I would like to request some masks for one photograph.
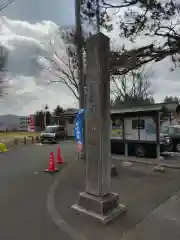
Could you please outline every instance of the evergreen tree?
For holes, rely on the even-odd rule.
[[[54,110],[54,115],[57,116],[58,116],[64,112],[64,109],[58,105],[57,106]]]

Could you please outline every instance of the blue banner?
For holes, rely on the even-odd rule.
[[[75,123],[74,133],[75,139],[78,144],[83,144],[83,135],[84,119],[84,109],[80,109],[77,114],[76,116]]]

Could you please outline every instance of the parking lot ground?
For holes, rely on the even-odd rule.
[[[175,240],[178,233],[174,226],[178,226],[179,231],[179,206],[172,196],[176,196],[180,188],[180,170],[168,169],[163,173],[153,172],[153,166],[149,165],[132,163],[132,165],[124,164],[118,160],[112,160],[118,171],[118,176],[112,178],[112,191],[119,193],[120,203],[127,205],[129,211],[124,215],[119,217],[109,224],[105,226],[96,220],[83,214],[79,214],[70,208],[78,199],[79,193],[85,189],[85,162],[82,160],[76,160],[75,143],[70,141],[60,143],[62,154],[67,164],[59,166],[59,173],[52,175],[43,172],[48,167],[49,155],[52,150],[56,157],[57,145],[43,145],[41,146],[31,145],[15,149],[6,153],[0,154],[0,235],[0,239],[17,240],[37,240],[41,239],[46,240],[54,240],[59,239],[68,240],[72,240],[74,236],[70,236],[55,225],[47,211],[46,207],[47,195],[54,182],[58,178],[58,184],[54,196],[56,209],[63,220],[63,223],[67,223],[69,227],[75,229],[83,238],[78,239],[93,240],[97,240],[101,239],[106,240],[145,240],[143,239],[165,240],[170,238],[160,238],[165,235],[156,236],[155,233],[159,233],[162,227],[169,231],[169,236],[173,236]],[[140,239],[138,233],[144,234]],[[172,211],[178,214],[173,216]],[[168,222],[164,220],[168,218]]]
[[[57,176],[61,174],[61,170],[68,165],[67,164],[58,166],[59,170],[58,174],[52,175],[43,172],[48,167],[49,161],[49,155],[52,150],[56,157],[57,145],[44,145],[42,146],[30,145],[15,149],[6,153],[1,153],[0,156],[0,220],[0,239],[5,240],[41,240],[39,239],[48,240],[57,240],[61,239],[66,240],[71,240],[68,236],[55,226],[48,214],[46,208],[46,203],[47,193],[50,187]],[[62,154],[66,163],[74,160],[75,152],[75,148],[74,144],[61,142],[63,143],[60,143]]]
[[[145,240],[143,239],[150,240],[170,240],[168,239],[179,240],[180,238],[180,192],[178,192],[178,193],[171,197],[163,204],[162,204],[157,208],[153,211],[134,228],[128,232],[123,236],[123,240]]]
[[[85,163],[82,161],[78,161],[71,164],[67,167],[60,178],[58,186],[55,193],[55,205],[62,218],[71,226],[85,236],[86,239],[91,240],[97,240],[101,239],[106,240],[117,240],[124,239],[123,235],[136,227],[136,225],[142,221],[146,217],[155,209],[159,207],[159,205],[164,203],[180,189],[180,171],[169,169],[163,173],[155,172],[153,170],[152,165],[133,164],[127,167],[123,166],[121,162],[117,160],[113,161],[117,168],[119,175],[112,179],[112,191],[119,193],[120,203],[127,205],[128,209],[126,215],[118,217],[115,221],[105,226],[91,217],[75,212],[71,207],[78,199],[79,193],[85,190]]]

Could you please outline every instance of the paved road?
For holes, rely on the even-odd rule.
[[[54,145],[36,146],[32,145],[23,148],[14,150],[7,153],[1,153],[0,156],[0,226],[0,239],[3,240],[33,240],[41,240],[39,239],[48,240],[54,240],[58,239],[69,240],[67,236],[56,227],[49,217],[45,205],[47,192],[57,175],[52,176],[44,172],[44,169],[48,167],[48,160],[50,151],[55,151],[58,147]],[[62,143],[61,146],[65,161],[68,161],[75,158],[75,153],[74,145]],[[73,154],[74,158],[72,158]]]
[[[132,229],[136,229],[136,225],[140,222],[155,209],[164,203],[180,189],[180,170],[174,170],[168,169],[164,174],[152,171],[153,166],[138,164],[134,164],[128,167],[123,167],[119,161],[114,161],[117,167],[120,176],[112,178],[112,191],[119,193],[120,203],[128,205],[128,210],[127,214],[116,219],[114,222],[104,226],[94,219],[83,214],[78,214],[70,207],[78,200],[79,192],[84,191],[85,164],[81,161],[79,161],[68,166],[60,177],[60,183],[55,194],[55,205],[62,218],[72,227],[87,239],[90,240],[97,240],[101,239],[106,240],[119,240],[121,239],[126,240],[126,238],[122,238],[124,233],[126,233]],[[148,239],[165,240],[162,238],[153,238],[155,235],[150,235]],[[139,239],[132,236],[131,240]],[[64,188],[60,188],[61,185],[65,186]],[[171,232],[172,229],[168,228]],[[146,238],[140,238],[143,240]]]
[[[180,170],[169,170],[164,174],[152,172],[152,166],[146,166],[133,164],[131,167],[124,167],[117,161],[115,161],[120,175],[112,180],[112,191],[120,193],[120,202],[128,205],[129,210],[126,216],[122,216],[113,223],[105,227],[101,224],[93,219],[83,215],[77,214],[69,207],[77,201],[79,192],[84,190],[84,180],[85,166],[82,160],[68,166],[62,175],[60,172],[53,176],[43,172],[48,167],[49,152],[57,150],[57,145],[52,145],[38,146],[30,145],[9,152],[0,154],[0,240],[42,240],[73,240],[53,223],[46,210],[46,201],[47,193],[54,180],[59,176],[60,181],[55,193],[55,204],[58,211],[66,222],[78,231],[88,240],[105,239],[120,240],[124,233],[136,228],[136,224],[140,222],[149,214],[162,203],[166,202],[169,197],[173,196],[180,187]],[[61,145],[64,158],[67,162],[75,160],[75,148],[74,144],[68,143],[62,143]],[[136,239],[133,232],[132,240]]]

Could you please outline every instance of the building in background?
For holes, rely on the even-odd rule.
[[[19,120],[20,120],[20,131],[28,131],[29,121],[29,117],[27,116],[21,116]]]
[[[21,116],[20,119],[20,131],[25,131],[34,132],[35,130],[35,126],[34,115],[30,115],[28,116]]]
[[[10,115],[6,115],[0,116],[0,131],[33,131],[35,130],[34,121],[34,115],[26,116],[20,116],[14,115],[8,114]]]
[[[36,130],[35,121],[35,115],[29,115],[28,118],[28,131],[30,132],[34,132]]]

